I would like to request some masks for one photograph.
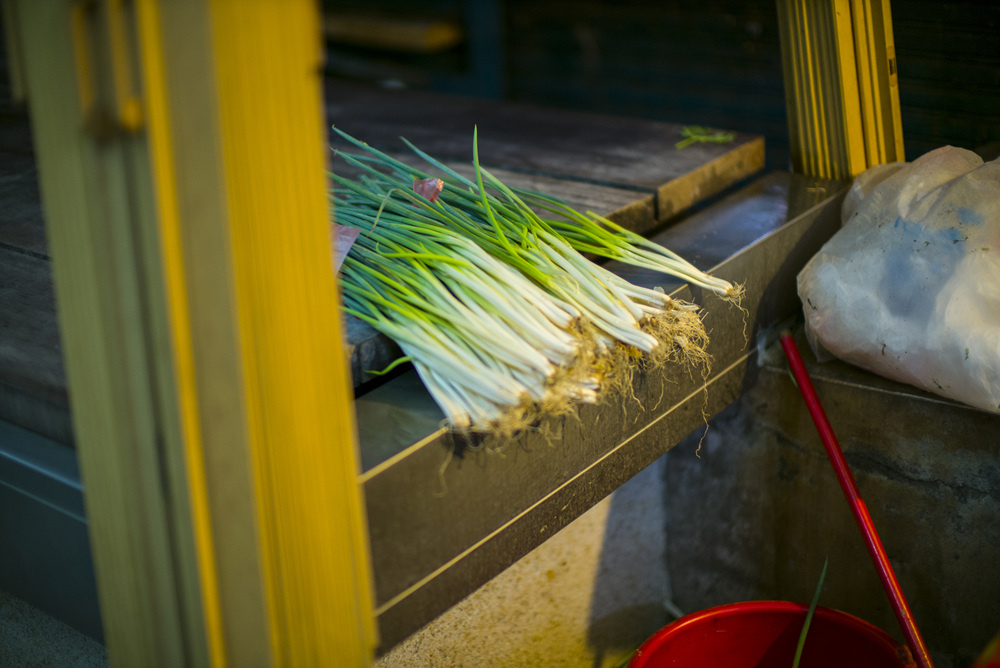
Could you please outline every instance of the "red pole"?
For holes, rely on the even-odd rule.
[[[796,345],[790,333],[786,331],[781,334],[780,340],[794,377],[802,394],[845,496],[850,506],[856,522],[864,538],[867,548],[917,665],[923,668],[933,668],[933,664],[926,646],[913,617],[865,504],[861,497],[852,474],[816,393]]]

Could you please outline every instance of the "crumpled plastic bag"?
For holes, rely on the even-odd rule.
[[[945,146],[910,162],[875,166],[858,176],[843,203],[841,228],[798,274],[798,292],[804,306],[807,338],[820,360],[826,353],[870,371],[991,412],[1000,413],[1000,160],[986,163],[973,152]]]

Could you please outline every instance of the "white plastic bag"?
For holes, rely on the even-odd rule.
[[[843,226],[802,270],[797,279],[810,343],[820,358],[824,349],[841,359],[881,375],[995,413],[1000,413],[1000,161],[985,163],[971,151],[944,146],[912,162],[875,166],[857,177],[842,206]]]

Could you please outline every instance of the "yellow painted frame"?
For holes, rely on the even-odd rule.
[[[225,180],[244,382],[264,587],[274,659],[280,665],[356,665],[370,656],[375,636],[367,547],[350,383],[331,259],[325,172],[324,104],[320,83],[323,56],[318,8],[308,0],[276,3],[217,0],[210,3],[222,163]]]
[[[74,3],[14,1],[23,54],[78,449],[109,657],[114,665],[368,665],[376,644],[370,569],[350,386],[329,247],[319,16],[310,1],[247,2],[228,0],[88,1],[88,20],[73,30]]]
[[[845,180],[852,178],[872,165],[904,159],[895,56],[888,0],[777,0],[782,51],[792,165],[795,171],[818,177]]]

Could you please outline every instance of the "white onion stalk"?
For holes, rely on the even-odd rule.
[[[340,133],[366,154],[341,156],[365,174],[357,181],[331,175],[336,184],[333,212],[338,223],[364,229],[342,265],[345,308],[398,342],[453,428],[508,434],[528,426],[541,415],[563,412],[571,402],[596,402],[604,389],[629,383],[633,366],[645,357],[656,365],[670,359],[704,361],[705,334],[694,306],[676,302],[662,292],[635,286],[583,257],[576,246],[609,242],[590,228],[607,231],[595,221],[573,212],[565,217],[589,220],[588,233],[596,238],[584,243],[561,223],[541,219],[526,203],[526,198],[565,215],[564,204],[540,195],[511,190],[479,165],[477,142],[473,146],[474,181],[461,176],[415,148],[448,179],[442,191],[438,180]],[[615,252],[634,261],[655,264],[664,256],[636,242]],[[432,180],[435,184],[426,197],[412,189]],[[698,280],[721,289],[711,278]]]

